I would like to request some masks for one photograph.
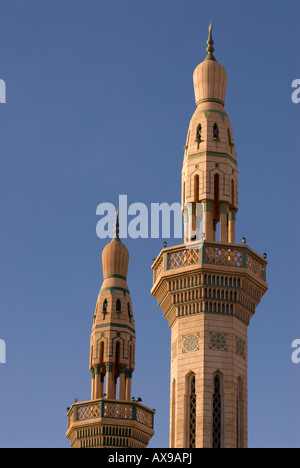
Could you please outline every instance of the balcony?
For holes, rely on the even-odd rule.
[[[256,280],[266,282],[266,269],[267,261],[246,245],[234,244],[222,244],[219,242],[204,242],[202,246],[193,248],[183,245],[167,248],[162,250],[152,265],[153,273],[153,288],[157,285],[161,277],[167,272],[171,275],[173,270],[181,270],[183,272],[192,266],[198,265],[203,267],[207,265],[217,266],[221,271],[224,266],[229,272],[230,268],[245,270]]]
[[[85,422],[92,422],[92,420],[101,419],[104,424],[107,419],[120,420],[135,421],[145,426],[150,429],[153,429],[154,425],[154,416],[155,410],[151,410],[137,402],[100,399],[91,401],[78,403],[74,403],[68,411],[67,415],[68,417],[68,430],[72,425],[76,425]]]

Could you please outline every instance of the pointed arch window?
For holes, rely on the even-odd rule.
[[[201,142],[202,131],[202,127],[200,123],[197,127],[196,133],[196,137],[195,141],[197,142],[197,149],[199,149],[199,146]]]
[[[118,298],[116,302],[116,311],[119,315],[121,312],[121,302],[119,298]]]
[[[194,373],[187,376],[187,390],[188,388],[187,397],[187,447],[192,448],[196,448],[196,378]]]
[[[241,378],[238,378],[237,385],[237,448],[244,448],[243,439],[243,425],[244,427],[243,420],[244,407],[243,402],[243,382]]]
[[[219,128],[217,124],[218,123],[214,123],[213,128],[213,139],[217,141],[219,141]]]
[[[228,142],[231,147],[232,144],[231,136],[229,128],[227,128]]]
[[[212,444],[213,448],[221,448],[222,444],[222,407],[221,384],[221,377],[218,373],[214,376],[214,380],[213,385],[214,385],[213,398],[213,409],[212,432],[213,442]]]
[[[128,317],[131,324],[131,313],[130,304],[128,301],[127,305]]]
[[[109,312],[107,310],[108,306],[108,302],[106,298],[103,303],[102,311],[103,317],[103,319],[105,319],[105,315]]]

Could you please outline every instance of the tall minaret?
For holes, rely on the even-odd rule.
[[[185,236],[185,244],[163,249],[153,263],[154,282],[151,294],[157,298],[171,329],[170,427],[170,448],[247,448],[247,328],[256,308],[267,289],[266,276],[266,260],[247,246],[244,238],[242,244],[235,244],[235,221],[238,208],[238,170],[232,128],[224,107],[227,77],[226,72],[213,55],[212,28],[210,24],[206,59],[194,70],[194,84],[196,108],[189,125],[182,171],[182,207],[187,225],[192,219],[193,229],[197,233],[197,211],[200,205],[203,209],[203,223],[202,234],[193,244],[194,237]]]
[[[68,411],[68,427],[67,436],[71,441],[71,445],[75,448],[98,447],[128,447],[145,448],[154,434],[153,425],[155,411],[141,404],[141,398],[131,399],[131,386],[132,376],[135,366],[135,327],[129,289],[127,283],[127,275],[129,260],[129,254],[126,247],[119,238],[119,224],[117,215],[115,234],[113,239],[104,249],[102,255],[103,274],[104,280],[98,297],[91,335],[90,346],[90,370],[92,379],[91,390],[91,400],[86,402],[74,403]]]

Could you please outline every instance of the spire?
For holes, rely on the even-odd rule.
[[[212,23],[210,23],[209,28],[209,34],[208,38],[207,43],[208,46],[206,50],[208,54],[205,60],[211,60],[216,61],[216,60],[213,54],[214,50],[213,43],[214,45],[214,42],[212,38]]]
[[[120,241],[119,234],[119,208],[116,213],[116,220],[115,224],[114,237],[113,239],[119,241]]]

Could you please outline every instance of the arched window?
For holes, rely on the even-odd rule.
[[[106,298],[103,303],[102,311],[103,317],[104,320],[105,318],[105,316],[108,312],[107,313],[108,303]]]
[[[128,301],[127,305],[128,317],[131,324],[131,313],[130,304]]]
[[[175,437],[176,417],[176,381],[177,380],[173,379],[172,388],[172,394],[171,399],[172,403],[171,412],[171,448],[175,448]]]
[[[195,141],[197,142],[197,149],[199,149],[200,141],[201,143],[202,128],[201,124],[199,124],[196,131],[196,137]]]
[[[222,407],[221,384],[221,377],[218,373],[214,377],[213,387],[214,385],[213,398],[212,431],[212,438],[213,436],[212,445],[213,448],[222,448]]]
[[[188,392],[187,393],[187,448],[196,448],[196,381],[195,374],[193,373],[187,376],[187,388]]]
[[[200,141],[201,139],[202,128],[201,124],[199,124],[196,131],[196,141]]]
[[[234,204],[235,198],[235,186],[233,178],[231,181],[231,205],[234,206],[235,202]]]
[[[116,304],[116,311],[119,315],[121,312],[121,303],[120,299],[117,299]]]
[[[243,414],[244,410],[243,405],[243,382],[241,378],[239,376],[237,383],[237,448],[244,448],[243,439]]]
[[[227,127],[228,142],[228,143],[231,147],[232,143],[230,131],[229,127],[228,129]]]
[[[199,176],[198,174],[194,176],[194,201],[195,203],[199,203]]]
[[[215,140],[219,140],[219,128],[217,124],[218,123],[214,123],[213,128],[213,139]]]

